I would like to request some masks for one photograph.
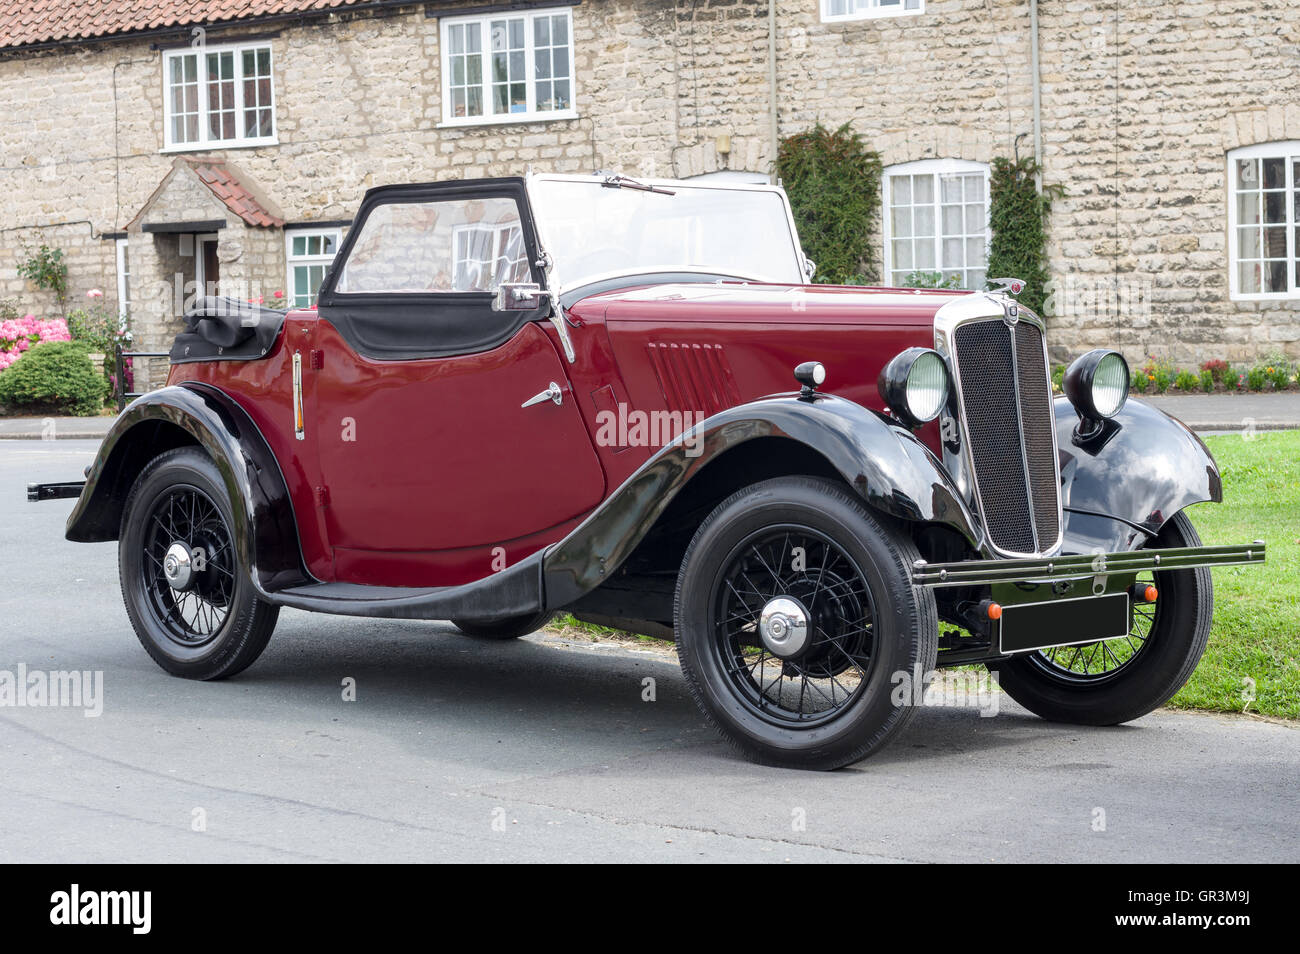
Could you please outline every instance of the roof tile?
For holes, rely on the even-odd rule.
[[[10,49],[36,44],[56,43],[77,38],[99,38],[192,23],[215,24],[239,19],[360,5],[368,0],[193,0],[187,3],[176,0],[0,0],[0,49]]]
[[[253,193],[240,183],[223,160],[207,157],[196,157],[185,159],[198,177],[226,207],[249,225],[264,227],[279,227],[285,224],[284,219],[275,215],[262,206]]]

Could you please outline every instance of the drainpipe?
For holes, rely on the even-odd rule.
[[[1038,1],[1030,0],[1031,60],[1032,113],[1033,131],[1034,159],[1037,166],[1041,167],[1042,159],[1041,108],[1039,50]],[[1035,174],[1035,186],[1041,192],[1042,187],[1041,170]]]
[[[776,47],[776,0],[768,0],[768,24],[769,28],[768,51],[769,116],[770,128],[772,169],[771,176],[773,183],[777,181],[776,161],[779,147],[779,135],[777,101]]]

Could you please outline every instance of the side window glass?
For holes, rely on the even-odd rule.
[[[387,203],[375,207],[367,217],[338,278],[335,291],[342,294],[493,292],[503,283],[530,281],[530,274],[518,208],[513,198],[493,197],[413,203]]]

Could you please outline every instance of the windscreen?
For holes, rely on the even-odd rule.
[[[784,198],[779,192],[690,186],[678,182],[655,184],[656,191],[606,185],[596,178],[589,180],[534,179],[529,182],[529,193],[542,242],[552,261],[558,286],[569,289],[610,275],[647,272],[702,271],[738,278],[783,283],[803,283],[801,257],[791,228]]]

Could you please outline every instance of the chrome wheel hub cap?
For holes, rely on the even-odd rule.
[[[165,577],[173,590],[185,590],[193,580],[194,573],[190,549],[184,544],[176,541],[168,548],[163,561],[163,568]]]
[[[759,630],[765,648],[779,659],[795,658],[807,648],[810,640],[808,612],[796,598],[783,596],[772,599],[764,606],[759,619]]]

